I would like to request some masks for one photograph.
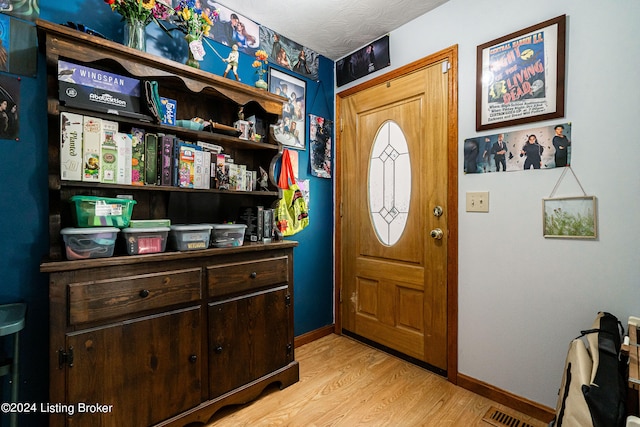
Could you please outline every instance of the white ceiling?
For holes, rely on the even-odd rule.
[[[373,41],[419,16],[447,2],[447,0],[303,0],[224,0],[219,2],[228,8],[273,30],[285,37],[310,49],[332,60],[337,60]]]

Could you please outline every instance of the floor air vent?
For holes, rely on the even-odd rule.
[[[483,421],[497,427],[534,427],[533,425],[523,421],[516,417],[508,414],[492,406],[487,412],[483,418]]]

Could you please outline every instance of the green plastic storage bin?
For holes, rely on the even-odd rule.
[[[75,209],[72,209],[77,227],[108,227],[125,228],[129,226],[134,205],[136,204],[136,200],[127,199],[77,195],[70,198],[70,202],[74,204]]]

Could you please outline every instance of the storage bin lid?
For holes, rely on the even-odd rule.
[[[109,203],[130,204],[134,204],[138,203],[135,200],[126,198],[111,198],[95,196],[76,195],[69,198],[70,202],[102,202]]]
[[[192,231],[211,230],[212,226],[208,224],[189,224],[187,225],[183,224],[179,224],[177,225],[171,225],[170,228],[173,231]]]
[[[129,233],[133,234],[136,233],[162,232],[166,232],[170,231],[170,227],[144,227],[142,228],[125,228],[121,230],[124,233]]]
[[[226,229],[244,229],[248,226],[245,224],[211,224],[211,225],[214,230],[219,229],[221,230]]]
[[[61,229],[60,232],[63,235],[71,235],[78,234],[78,235],[82,234],[84,235],[89,234],[112,233],[116,233],[120,231],[118,228],[112,227],[96,227],[78,228],[69,227]]]

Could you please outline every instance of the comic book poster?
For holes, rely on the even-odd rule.
[[[486,44],[478,47],[477,130],[488,129],[564,116],[564,48],[564,25],[554,24],[543,26],[544,23],[519,33],[513,37]]]

